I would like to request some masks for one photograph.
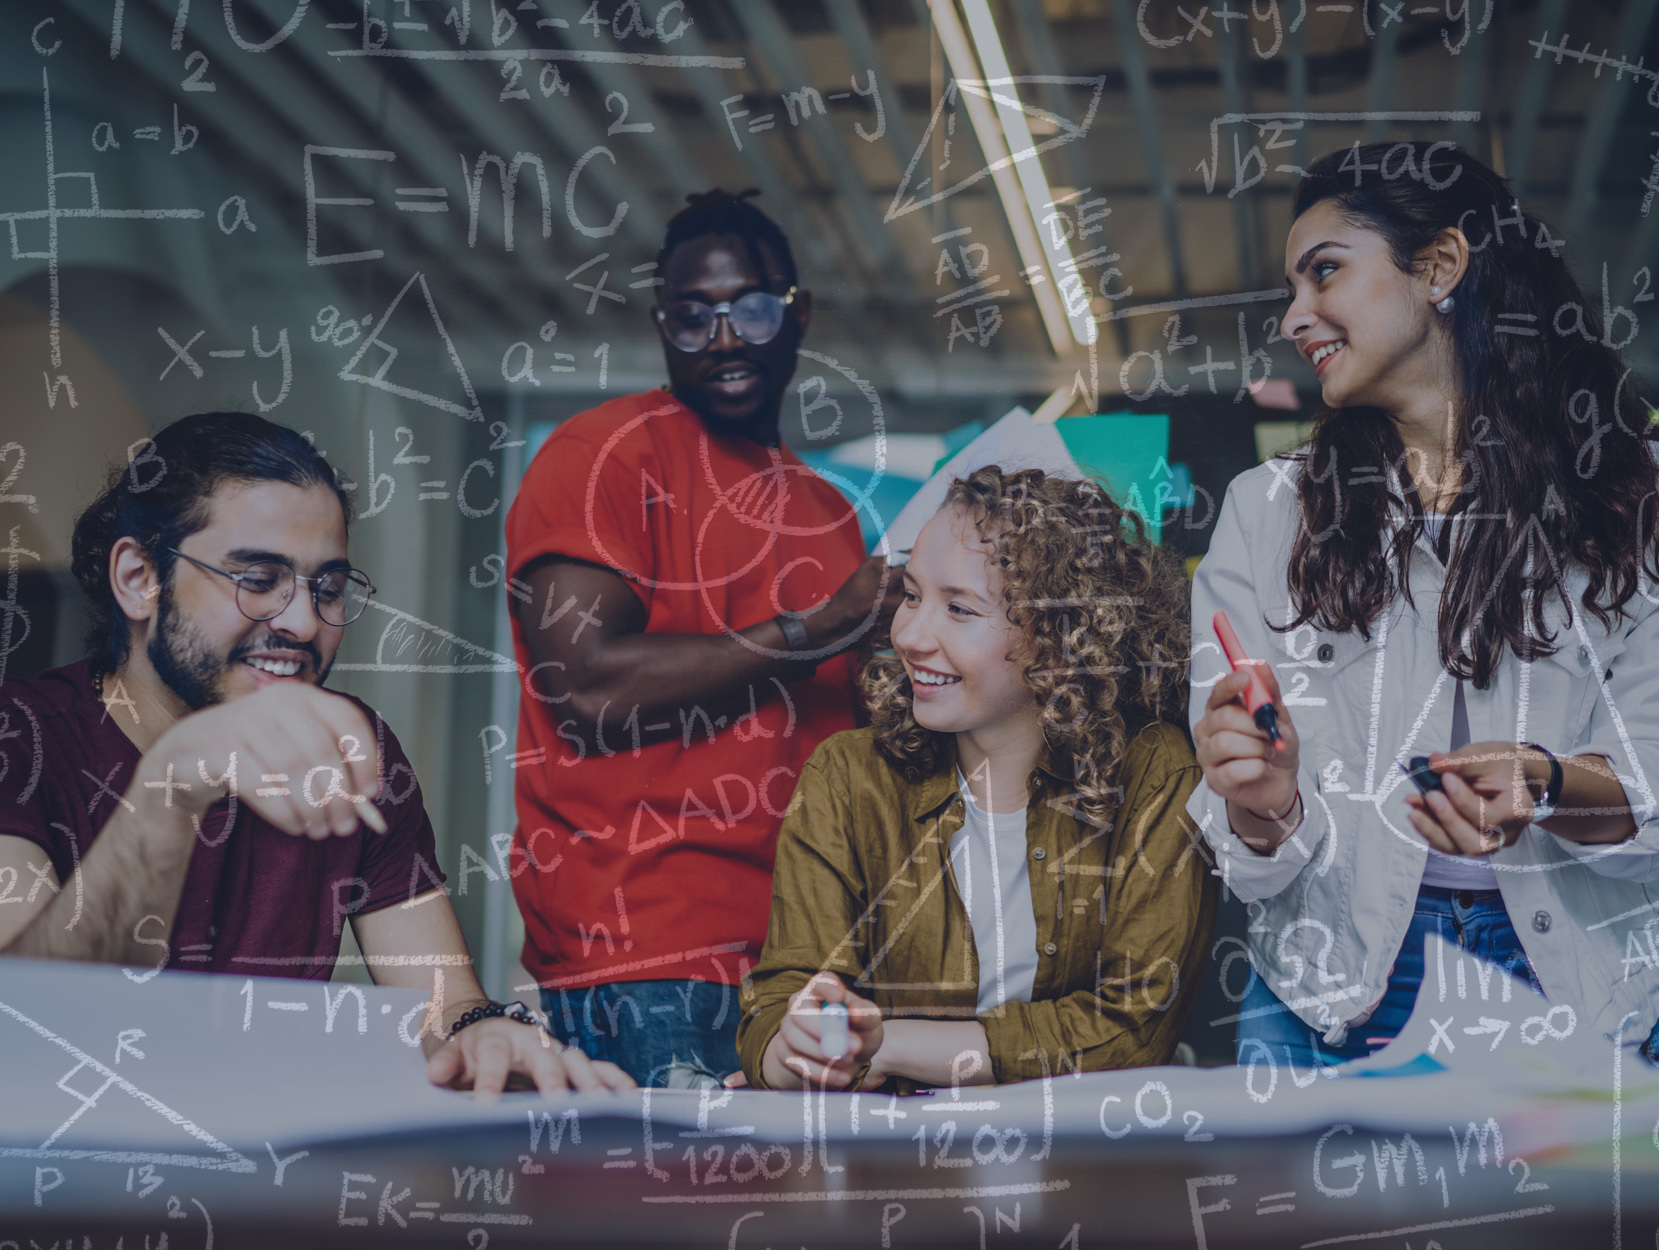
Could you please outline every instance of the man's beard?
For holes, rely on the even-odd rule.
[[[255,653],[266,645],[268,637],[240,646],[227,658],[220,658],[195,630],[179,616],[168,584],[161,592],[156,631],[146,649],[150,662],[165,685],[193,712],[224,702],[223,682],[231,667],[243,655]],[[313,644],[283,640],[275,644],[283,649],[309,652],[319,673],[316,684],[322,685],[330,668],[320,666],[320,658]]]

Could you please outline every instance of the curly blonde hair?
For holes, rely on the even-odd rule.
[[[1008,473],[990,465],[952,483],[943,506],[967,513],[1004,579],[1002,592],[1009,619],[1024,639],[1018,656],[1038,707],[1045,740],[1062,758],[1070,754],[1077,793],[1075,803],[1087,823],[1107,824],[1123,794],[1116,777],[1133,732],[1158,719],[1184,724],[1190,649],[1188,585],[1179,563],[1150,543],[1141,517],[1120,507],[1098,483],[1057,478],[1034,469]],[[872,656],[860,677],[861,692],[879,751],[913,783],[936,772],[951,756],[954,735],[928,730],[915,720],[910,679],[890,649]]]

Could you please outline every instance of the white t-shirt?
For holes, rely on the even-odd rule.
[[[1487,856],[1450,856],[1430,847],[1421,884],[1437,887],[1461,890],[1494,891],[1499,888],[1495,872]],[[1471,741],[1463,680],[1458,678],[1455,687],[1451,737],[1446,750],[1455,750]],[[1431,543],[1437,545],[1446,519],[1444,514],[1424,513],[1425,532]]]
[[[996,813],[985,812],[974,801],[965,779],[958,771],[958,784],[965,807],[964,825],[950,838],[948,852],[973,932],[979,968],[977,1012],[982,1014],[1007,1001],[1031,1001],[1038,964],[1037,929],[1027,867],[1026,812]]]

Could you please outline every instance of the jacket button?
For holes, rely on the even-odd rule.
[[[1316,654],[1319,662],[1324,663],[1328,663],[1332,661],[1334,657],[1334,646],[1329,643],[1324,643],[1319,646]]]
[[[1046,849],[1040,846],[1033,849],[1032,855],[1034,859],[1040,861],[1046,859]]]
[[[1056,954],[1058,949],[1055,943],[1049,942],[1043,948],[1044,954],[1048,956],[1052,956]]]
[[[1540,934],[1549,932],[1552,924],[1552,918],[1549,912],[1540,910],[1535,913],[1532,922],[1532,928]]]
[[[1587,663],[1590,658],[1590,650],[1588,646],[1584,645],[1580,645],[1577,652],[1580,663]]]

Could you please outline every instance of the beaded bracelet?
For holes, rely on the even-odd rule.
[[[452,1024],[446,1035],[446,1039],[452,1039],[464,1029],[484,1019],[498,1017],[539,1028],[543,1027],[541,1022],[527,1006],[520,1001],[504,1004],[492,1001],[470,1009]]]

